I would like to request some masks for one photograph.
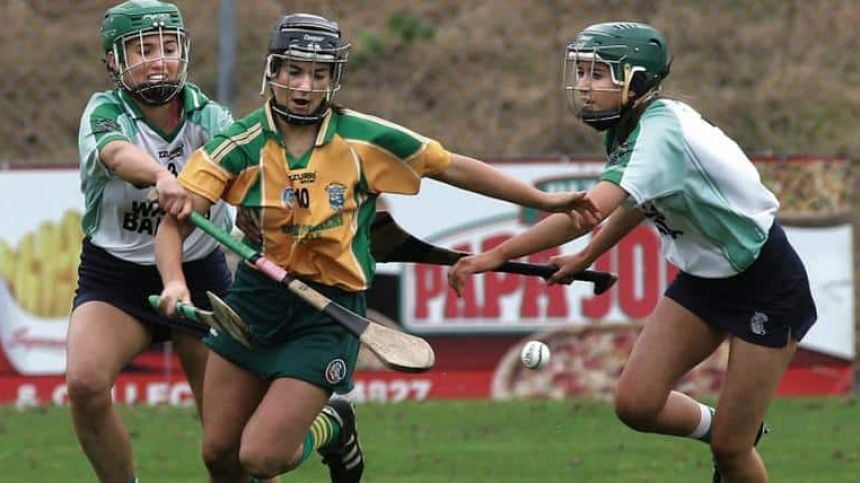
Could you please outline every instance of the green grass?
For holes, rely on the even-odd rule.
[[[582,401],[531,401],[504,403],[478,402],[434,402],[359,406],[361,436],[368,463],[365,480],[369,483],[580,482],[710,482],[710,457],[705,445],[693,441],[636,433],[623,427],[605,403]],[[774,402],[767,418],[773,430],[759,445],[774,482],[860,482],[860,408],[855,399],[829,398],[825,399],[779,399]],[[66,408],[44,408],[19,411],[10,407],[0,407],[0,481],[11,483],[42,481],[87,482],[95,480],[76,442]],[[122,411],[133,437],[139,475],[144,483],[200,482],[206,480],[198,454],[200,430],[191,409],[131,407]],[[316,456],[284,480],[288,482],[323,482],[329,479]]]

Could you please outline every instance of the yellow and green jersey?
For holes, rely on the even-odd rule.
[[[268,102],[264,107],[239,120],[192,155],[179,177],[181,183],[189,190],[215,202],[222,198],[232,204],[253,210],[261,220],[263,239],[260,249],[264,255],[296,276],[350,291],[364,291],[371,282],[375,267],[370,251],[370,225],[374,217],[376,196],[381,193],[417,194],[423,176],[443,171],[450,165],[452,155],[437,142],[382,119],[348,110],[340,113],[332,112],[321,124],[314,146],[299,159],[288,154],[284,140],[277,130]]]

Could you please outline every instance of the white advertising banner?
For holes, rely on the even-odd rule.
[[[65,340],[71,303],[75,284],[81,237],[80,218],[84,201],[79,189],[79,178],[76,170],[26,170],[0,171],[0,202],[4,218],[0,228],[0,346],[5,357],[17,373],[23,375],[61,374],[65,367]]]
[[[568,286],[548,286],[538,278],[504,274],[487,274],[474,277],[461,300],[455,297],[446,282],[447,267],[404,264],[379,265],[380,272],[400,275],[400,320],[410,330],[419,333],[519,333],[588,324],[601,325],[643,320],[653,308],[675,271],[660,256],[660,239],[654,230],[643,225],[597,262],[594,269],[615,272],[619,278],[615,288],[597,298],[591,293],[591,284],[578,282]],[[20,375],[61,374],[65,366],[65,337],[76,276],[82,202],[77,173],[74,169],[0,171],[0,205],[3,213],[0,225],[0,365]],[[527,228],[534,220],[535,212],[426,180],[419,195],[413,197],[385,195],[384,202],[399,224],[413,235],[442,246],[470,252],[485,249]],[[809,349],[848,359],[854,356],[852,229],[847,223],[823,227],[786,227],[787,234],[807,266],[819,312],[819,321],[801,345]],[[548,190],[586,189],[602,168],[600,163],[560,162],[499,163],[507,173]],[[551,255],[573,251],[584,239],[530,257],[528,261],[545,262]]]

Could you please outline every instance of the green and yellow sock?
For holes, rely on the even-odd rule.
[[[303,442],[303,453],[301,461],[304,462],[310,455],[313,451],[324,447],[338,439],[340,435],[340,427],[337,421],[323,413],[319,413],[311,425],[310,429]]]
[[[686,436],[686,437],[704,442],[710,444],[712,433],[713,417],[715,413],[715,409],[707,405],[698,402],[700,411],[700,421],[695,430]]]

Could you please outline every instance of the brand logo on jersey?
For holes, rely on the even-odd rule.
[[[111,119],[102,118],[95,121],[92,130],[94,134],[98,134],[112,132],[121,132],[121,126],[115,120]]]
[[[143,201],[132,201],[131,207],[131,211],[127,211],[123,214],[122,227],[125,230],[141,234],[146,234],[154,236],[162,218],[162,213],[157,202]]]
[[[184,152],[184,146],[185,145],[181,144],[176,147],[170,150],[159,150],[158,153],[159,158],[163,160],[170,161],[178,157],[181,157]]]
[[[329,362],[325,370],[325,378],[327,382],[333,385],[342,382],[346,375],[346,365],[344,360],[340,359],[335,359]]]
[[[674,229],[668,225],[668,223],[664,215],[659,212],[653,203],[644,203],[640,208],[643,213],[651,220],[661,235],[668,236],[674,239],[684,234],[683,231]]]
[[[283,205],[287,208],[291,208],[295,202],[296,194],[294,188],[290,187],[286,187],[281,194],[281,200]]]
[[[325,188],[326,193],[328,194],[329,203],[333,211],[342,211],[345,201],[346,186],[340,183],[330,183]]]
[[[633,150],[630,144],[625,142],[621,144],[608,155],[607,162],[608,165],[611,166],[619,164],[627,158],[629,153]]]
[[[765,335],[766,331],[765,324],[770,320],[766,314],[759,312],[754,312],[754,313],[750,320],[750,331],[757,335]]]
[[[289,174],[289,180],[293,183],[305,184],[312,183],[316,182],[316,172],[304,172],[302,173],[295,173]]]

